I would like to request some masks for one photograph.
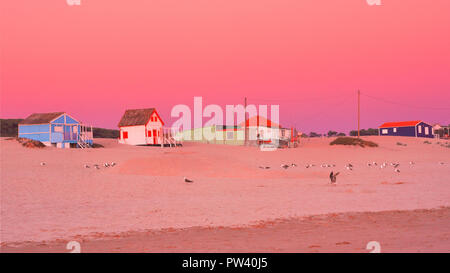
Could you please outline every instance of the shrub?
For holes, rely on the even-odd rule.
[[[361,136],[378,135],[378,129],[372,128],[368,128],[370,129],[364,129],[360,130],[360,134]],[[355,130],[351,131],[350,131],[349,135],[352,136],[357,136],[358,134],[359,133]]]
[[[322,135],[315,132],[310,132],[309,137],[313,138],[314,137],[321,137]]]
[[[330,137],[331,137],[335,136],[339,133],[335,131],[330,131],[332,130],[328,131],[327,136]]]
[[[29,148],[42,148],[47,147],[42,142],[35,140],[28,139],[24,138],[17,138],[17,141],[22,144],[22,146]]]
[[[345,137],[338,137],[338,138],[331,142],[330,145],[348,145],[364,147],[378,147],[378,144],[375,143],[371,141],[367,141],[359,138]]]

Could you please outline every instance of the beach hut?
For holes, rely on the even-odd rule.
[[[240,128],[247,128],[249,140],[259,140],[267,142],[270,142],[271,139],[286,140],[290,139],[291,135],[291,129],[285,128],[278,124],[270,120],[265,117],[257,115],[249,118],[246,121],[239,124]]]
[[[418,137],[433,138],[433,127],[422,121],[418,120],[416,121],[390,122],[387,122],[379,126],[379,136],[401,136]]]
[[[86,126],[71,116],[63,112],[54,112],[52,113],[35,113],[20,122],[18,126],[18,136],[21,138],[25,138],[39,141],[48,146],[55,146],[59,148],[85,148],[90,147],[93,143],[93,135],[92,126]]]
[[[119,143],[133,145],[160,145],[164,143],[163,134],[163,129],[164,123],[155,108],[149,108],[145,109],[134,109],[126,110],[121,119],[118,125],[120,130]]]
[[[441,124],[437,124],[433,125],[433,133],[435,137],[435,138],[439,138],[448,139],[450,135],[450,124],[449,126],[439,125]]]

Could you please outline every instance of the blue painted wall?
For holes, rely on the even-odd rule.
[[[22,138],[26,138],[36,140],[43,142],[48,142],[49,140],[49,125],[47,124],[42,124],[38,125],[19,125],[19,128],[18,137]]]
[[[434,137],[432,133],[432,126],[427,124],[423,122],[421,122],[416,126],[417,128],[417,136],[420,137],[432,138]],[[426,133],[426,129],[424,128],[428,128],[428,135],[424,134]],[[419,126],[421,126],[421,133],[419,133]]]
[[[397,128],[397,132],[394,132],[394,128],[380,128],[380,135],[383,136],[406,136],[415,137],[415,127],[413,126],[409,127],[394,127]],[[388,131],[387,134],[383,134],[383,130],[387,130]]]
[[[19,137],[22,138],[29,138],[27,139],[37,140],[43,142],[48,142],[49,140],[49,133],[48,133],[24,134],[19,133]]]
[[[66,115],[66,123],[69,124],[78,124],[79,122],[73,119],[69,116]]]
[[[64,123],[65,119],[65,115],[63,115],[61,116],[52,122],[53,124],[56,123],[62,123],[60,124]]]
[[[47,124],[41,124],[39,125],[19,125],[19,133],[34,133],[49,132],[49,125]]]

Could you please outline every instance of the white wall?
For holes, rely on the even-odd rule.
[[[138,126],[131,126],[121,127],[120,130],[120,134],[119,143],[125,144],[136,145],[143,145],[147,144],[145,136],[145,127],[144,125],[140,125]],[[127,139],[123,139],[123,133],[124,131],[128,132],[128,137]]]

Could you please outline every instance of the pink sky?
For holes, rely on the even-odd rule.
[[[362,128],[375,127],[386,121],[417,120],[450,124],[450,0],[382,0],[382,6],[369,6],[365,0],[195,0],[144,0],[124,1],[102,0],[81,0],[81,6],[68,6],[65,0],[31,1],[0,1],[1,89],[1,118],[25,117],[34,112],[66,111],[86,123],[108,128],[115,128],[124,110],[130,108],[156,107],[168,125],[173,124],[169,112],[175,104],[193,105],[193,96],[202,96],[205,104],[239,104],[246,95],[251,104],[280,104],[280,119],[283,126],[295,126],[302,131],[325,132],[330,129],[347,132],[356,127],[356,90],[360,88],[363,93],[413,107],[386,103],[362,96]]]

